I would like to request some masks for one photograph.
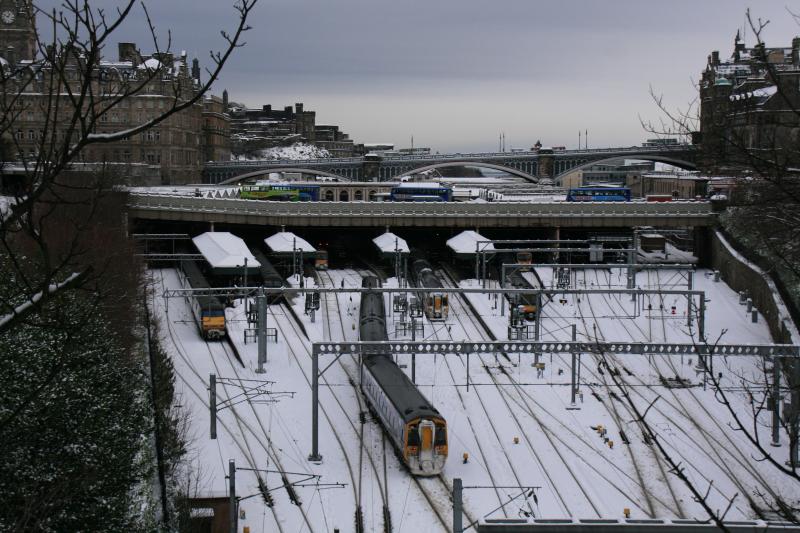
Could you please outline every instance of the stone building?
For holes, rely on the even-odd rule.
[[[721,59],[718,50],[711,53],[700,83],[700,117],[701,167],[708,172],[722,172],[743,168],[752,170],[757,174],[779,171],[798,166],[800,159],[797,148],[800,144],[800,83],[800,37],[795,37],[788,48],[768,48],[762,44],[748,49],[737,34],[732,55],[727,59]]]
[[[259,108],[248,108],[239,104],[229,104],[227,109],[231,119],[232,152],[236,155],[257,157],[260,150],[280,146],[286,146],[296,142],[303,142],[328,150],[333,157],[348,157],[359,154],[359,145],[355,145],[348,135],[340,130],[339,126],[316,124],[316,112],[304,109],[303,103],[297,103],[293,106],[287,106],[281,109],[274,109],[269,103]]]
[[[226,104],[223,98],[212,95],[206,95],[203,101],[203,157],[203,161],[225,161],[230,160],[231,150],[230,118],[226,111]]]
[[[92,91],[96,95],[94,108],[99,109],[106,106],[112,97],[128,87],[142,85],[134,94],[125,98],[97,118],[93,134],[114,133],[138,126],[165,112],[174,104],[176,92],[181,103],[195,96],[200,86],[200,68],[196,59],[190,67],[185,51],[178,55],[167,53],[142,54],[134,43],[119,43],[117,60],[100,59],[92,75]],[[46,110],[53,101],[47,75],[49,62],[37,55],[35,17],[31,16],[33,0],[0,0],[0,52],[5,68],[13,69],[14,79],[3,88],[14,93],[23,82],[29,84],[15,105],[16,117],[11,128],[12,144],[17,159],[35,158],[41,147],[51,140],[64,140],[69,133],[67,120],[74,115],[74,106],[65,95],[58,104],[64,112],[56,116]],[[90,144],[81,152],[77,163],[126,163],[150,166],[152,171],[143,174],[139,172],[128,174],[137,177],[136,185],[199,183],[202,164],[208,154],[223,155],[225,150],[205,150],[203,145],[207,137],[220,145],[219,134],[207,135],[204,126],[204,103],[198,102],[148,130],[116,142]],[[66,73],[67,83],[78,85],[83,79],[74,63],[75,73]],[[212,128],[220,132],[225,130],[214,121]],[[74,131],[70,136],[78,138]]]
[[[627,177],[625,184],[631,191],[631,195],[636,198],[643,198],[649,195],[668,195],[676,199],[694,199],[698,197],[705,198],[708,193],[709,178],[690,173],[678,172],[650,172],[637,175],[631,175]]]

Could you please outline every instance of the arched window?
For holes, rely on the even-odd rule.
[[[324,200],[327,201],[333,201],[334,199],[334,192],[331,190],[329,189],[325,191],[324,196]]]
[[[347,190],[342,190],[341,192],[340,190],[339,199],[340,201],[345,202],[349,201],[349,197],[348,192]]]
[[[369,201],[375,201],[376,199],[376,191],[372,190],[370,190],[369,193],[369,198],[368,196]]]
[[[358,201],[362,201],[363,199],[363,192],[360,190],[356,190],[354,194],[354,200]]]

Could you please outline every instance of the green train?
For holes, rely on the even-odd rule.
[[[319,185],[294,183],[267,183],[252,185],[242,187],[240,193],[240,198],[244,199],[259,200],[282,201],[319,201]]]

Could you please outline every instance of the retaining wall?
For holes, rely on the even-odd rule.
[[[744,291],[753,301],[754,306],[765,317],[774,342],[792,344],[800,342],[800,334],[775,284],[766,272],[750,261],[737,251],[727,239],[719,231],[713,231],[710,238],[711,264],[712,268],[720,271],[722,279],[735,291]]]

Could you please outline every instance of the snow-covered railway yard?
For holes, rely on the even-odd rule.
[[[415,361],[417,386],[448,421],[449,457],[442,477],[413,478],[397,458],[391,443],[367,409],[359,390],[358,360],[349,356],[322,359],[321,368],[331,365],[320,380],[320,462],[311,462],[311,342],[358,340],[359,294],[324,294],[313,323],[300,296],[294,299],[292,314],[285,304],[270,306],[267,327],[277,329],[278,342],[270,341],[265,374],[257,374],[257,343],[244,343],[244,329],[249,328],[242,303],[227,311],[228,334],[245,366],[240,364],[227,342],[204,342],[183,299],[162,299],[162,289],[181,287],[175,270],[152,270],[154,288],[153,307],[160,318],[162,335],[175,363],[182,406],[189,416],[198,494],[225,496],[229,458],[237,461],[236,488],[241,501],[239,527],[249,526],[250,531],[382,531],[390,521],[392,531],[448,531],[452,524],[451,481],[460,477],[468,488],[464,493],[465,525],[480,517],[595,518],[622,518],[626,508],[632,518],[707,518],[703,510],[645,432],[623,388],[668,453],[716,509],[725,509],[736,494],[726,520],[759,518],[750,507],[778,495],[795,502],[800,494],[786,494],[776,469],[765,468],[752,444],[729,426],[731,415],[696,371],[697,361],[688,356],[581,355],[579,409],[570,409],[570,355],[544,353],[535,367],[533,355],[473,355],[468,359],[462,355],[417,355]],[[645,295],[636,307],[626,294],[561,295],[542,308],[541,340],[570,340],[574,324],[578,341],[696,342],[696,327],[687,326],[687,299],[682,296]],[[706,337],[724,344],[768,344],[772,341],[762,316],[754,324],[734,292],[707,271],[697,270],[692,288],[706,292]],[[501,301],[480,293],[450,296],[450,313],[446,322],[423,321],[424,340],[507,340],[509,319],[501,314]],[[753,357],[715,357],[714,366],[736,411],[745,417],[752,411],[742,381],[759,379],[761,361]],[[623,269],[575,271],[572,288],[625,288]],[[640,271],[635,282],[642,289],[685,288],[684,271]],[[306,282],[327,287],[359,287],[367,271],[329,270]],[[218,439],[209,439],[209,374],[217,374],[217,402],[232,401],[219,411]],[[436,271],[446,286],[477,287],[476,280],[457,281],[452,272],[440,265]],[[788,458],[788,438],[781,432],[781,447],[770,449],[782,462]],[[386,295],[387,327],[390,339],[396,338],[391,302]],[[762,441],[769,443],[770,411],[760,417]],[[542,266],[537,272],[546,286],[552,285],[552,269]],[[411,375],[411,355],[397,355],[397,362]],[[259,493],[259,478],[272,496],[269,507]],[[536,487],[529,497],[512,498],[524,491],[507,487]],[[677,376],[689,387],[667,386]],[[392,277],[383,286],[397,287]],[[273,394],[255,396],[265,389]]]

